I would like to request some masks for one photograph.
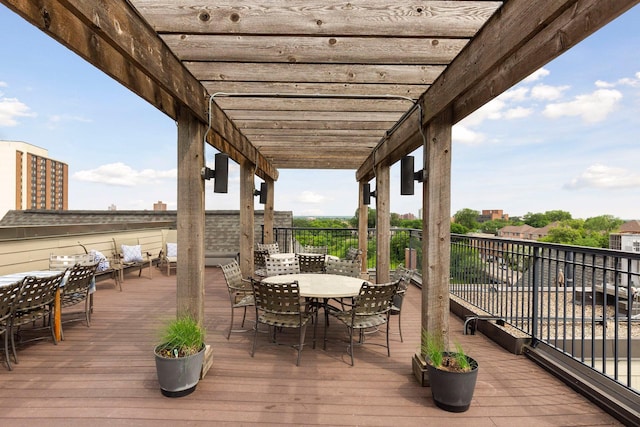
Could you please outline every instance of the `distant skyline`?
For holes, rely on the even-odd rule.
[[[529,212],[569,211],[575,219],[609,214],[624,219],[640,219],[640,51],[640,5],[634,8],[453,127],[451,215],[461,209],[500,209],[511,216],[522,216]],[[151,210],[158,200],[175,210],[177,197],[177,128],[172,120],[0,4],[0,67],[0,140],[23,141],[49,150],[49,157],[69,164],[69,209],[106,209],[113,204],[120,210]],[[281,170],[275,191],[275,210],[292,211],[295,216],[352,216],[357,208],[357,184],[354,171],[334,170]],[[215,194],[207,182],[206,209],[239,209],[239,165],[230,162],[229,194]],[[391,211],[400,214],[411,213],[417,216],[422,204],[419,183],[414,196],[400,196],[398,164],[391,167]],[[207,162],[212,163],[216,149],[206,146]],[[413,152],[419,165],[423,150]],[[256,197],[255,209],[262,209]]]

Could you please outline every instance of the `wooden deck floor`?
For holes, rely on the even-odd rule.
[[[153,279],[128,275],[120,293],[108,282],[98,283],[92,326],[88,328],[81,323],[65,325],[65,341],[57,345],[44,341],[19,348],[20,363],[10,372],[0,367],[0,426],[147,425],[312,425],[409,426],[418,425],[513,426],[620,425],[616,420],[526,358],[508,353],[481,334],[462,336],[462,321],[451,315],[451,335],[479,362],[480,370],[471,409],[461,414],[449,413],[435,407],[428,388],[420,387],[412,375],[411,360],[419,345],[420,309],[419,288],[410,288],[403,309],[404,344],[396,334],[392,336],[392,358],[387,358],[384,348],[376,346],[357,347],[355,367],[349,365],[343,329],[335,322],[329,327],[330,337],[327,349],[305,347],[300,368],[295,365],[295,350],[286,346],[271,346],[262,333],[255,357],[249,357],[253,334],[237,333],[226,339],[229,317],[229,302],[220,269],[208,268],[206,272],[206,324],[209,342],[214,348],[214,365],[192,395],[175,399],[163,397],[159,390],[152,351],[162,320],[175,315],[175,276],[169,278],[156,271]],[[391,329],[398,330],[395,317]]]

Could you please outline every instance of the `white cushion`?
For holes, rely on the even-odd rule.
[[[141,250],[141,246],[139,245],[129,246],[125,245],[121,245],[123,255],[125,263],[134,262],[142,262],[143,260]]]
[[[167,243],[167,257],[177,257],[177,243]]]
[[[110,268],[110,264],[106,257],[100,252],[96,250],[92,249],[89,253],[93,255],[94,262],[98,262],[98,265],[96,269],[97,272],[104,271],[108,270]]]

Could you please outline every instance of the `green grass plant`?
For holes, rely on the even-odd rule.
[[[190,317],[186,316],[172,320],[166,324],[161,336],[161,344],[159,347],[162,356],[169,357],[183,357],[195,354],[202,350],[204,345],[205,331],[195,320]]]

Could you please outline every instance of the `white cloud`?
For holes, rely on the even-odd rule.
[[[0,81],[0,87],[8,87],[8,84],[6,82],[2,81]]]
[[[4,98],[0,97],[0,126],[6,127],[15,126],[18,124],[17,118],[22,117],[34,117],[37,115],[31,112],[29,107],[15,98]]]
[[[507,119],[517,119],[526,117],[530,116],[533,112],[533,109],[529,108],[520,107],[516,107],[506,111],[504,114],[504,118]]]
[[[485,137],[482,133],[476,132],[472,130],[465,126],[459,123],[454,125],[452,129],[452,139],[454,143],[459,143],[467,145],[478,145],[485,141]]]
[[[540,84],[535,86],[531,90],[531,94],[532,98],[540,100],[545,100],[549,101],[558,99],[562,97],[563,92],[570,88],[569,86],[553,86]]]
[[[598,80],[595,82],[595,86],[599,88],[611,88],[615,87],[615,84],[600,80]]]
[[[511,89],[503,93],[497,98],[503,101],[522,101],[526,100],[529,92],[529,88],[525,87],[516,87],[518,88]]]
[[[530,75],[522,81],[528,83],[536,81],[549,75],[550,71],[544,68],[541,68]]]
[[[612,88],[621,85],[635,87],[640,87],[640,72],[636,72],[633,77],[628,77],[622,78],[613,83],[600,80],[596,81],[595,85],[600,88]]]
[[[91,123],[93,120],[85,118],[81,116],[64,115],[54,115],[50,116],[47,123],[47,127],[51,129],[55,128],[61,123],[68,122],[72,122]]]
[[[548,117],[553,119],[565,116],[580,116],[586,123],[594,123],[604,120],[608,114],[615,110],[618,103],[622,98],[622,94],[618,90],[604,89],[599,89],[590,94],[576,96],[574,100],[562,103],[548,104],[544,109],[543,114]]]
[[[296,197],[296,201],[302,203],[315,204],[319,204],[328,201],[328,198],[324,196],[314,192],[310,191],[303,191]]]
[[[593,188],[606,189],[611,189],[634,188],[640,186],[640,175],[633,173],[625,168],[610,167],[597,163],[589,167],[580,175],[564,185],[564,188],[569,189]]]
[[[155,180],[164,179],[177,179],[177,169],[173,169],[165,171],[159,171],[150,169],[146,169],[139,171],[133,169],[129,166],[119,162],[117,163],[107,164],[91,170],[79,171],[73,174],[73,178],[82,181],[100,183],[111,185],[130,187],[143,184],[147,185]]]

